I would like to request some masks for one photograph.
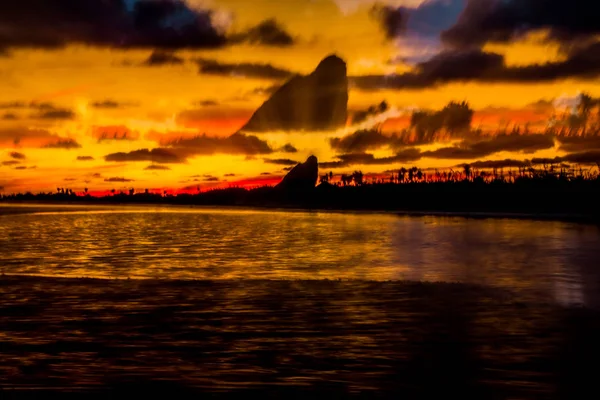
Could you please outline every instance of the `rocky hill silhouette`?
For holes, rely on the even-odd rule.
[[[348,83],[346,63],[339,56],[331,55],[321,61],[313,73],[306,76],[295,76],[275,92],[254,114],[242,130],[249,132],[261,132],[277,130],[314,130],[312,131],[333,130],[345,126],[348,113]]]
[[[276,187],[277,188],[287,190],[307,190],[314,189],[318,179],[318,159],[314,156],[310,156],[305,163],[301,163],[295,166]]]

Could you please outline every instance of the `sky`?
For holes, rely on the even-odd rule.
[[[579,131],[550,135],[548,130],[575,114],[584,92],[600,98],[600,5],[584,0],[246,0],[24,0],[0,3],[0,192],[55,191],[58,187],[99,192],[132,188],[179,191],[231,186],[255,186],[277,183],[290,167],[314,154],[334,175],[361,169],[365,173],[384,173],[401,167],[448,168],[470,163],[511,167],[525,160],[554,158],[591,165],[600,157],[589,153],[600,149],[594,110]],[[347,126],[333,132],[273,132],[236,134],[259,106],[293,74],[310,74],[322,59],[333,53],[346,60],[350,84],[349,115],[385,101],[391,106],[381,115],[374,114],[359,123],[350,117]],[[440,110],[451,101],[467,101],[474,112],[472,128],[480,133],[460,135],[440,133],[426,139],[411,131],[410,120],[414,110]],[[359,132],[379,125],[381,132]],[[518,127],[519,135],[505,135]]]

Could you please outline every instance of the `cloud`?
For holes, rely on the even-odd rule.
[[[265,87],[259,87],[254,89],[249,93],[252,95],[259,95],[264,96],[271,95],[277,91],[281,86],[280,84],[275,84]]]
[[[53,108],[41,107],[39,112],[30,116],[34,119],[47,120],[70,120],[75,118],[76,114],[72,110],[61,108]]]
[[[600,149],[600,136],[591,136],[587,137],[581,136],[558,136],[557,140],[560,144],[560,150],[567,152],[581,152],[590,150],[594,149]]]
[[[217,177],[210,176],[202,179],[203,182],[218,182],[221,180]]]
[[[276,19],[268,19],[261,22],[257,25],[239,34],[233,35],[228,39],[234,43],[245,42],[254,45],[258,45],[280,47],[285,47],[292,46],[295,42],[294,38],[286,31]]]
[[[333,150],[344,153],[361,153],[370,150],[377,149],[382,147],[391,145],[394,141],[392,137],[384,135],[380,131],[373,129],[368,130],[361,130],[346,136],[339,138],[333,138],[329,139],[330,146]]]
[[[9,112],[2,115],[1,119],[4,120],[17,120],[19,119],[17,115]]]
[[[390,89],[421,89],[449,83],[473,81],[491,83],[524,83],[547,82],[570,78],[595,78],[600,76],[600,42],[575,49],[566,60],[525,66],[507,66],[503,55],[475,49],[463,50],[449,50],[439,54],[427,61],[417,64],[414,71],[398,75],[376,75],[352,77],[351,82],[356,88],[365,90]]]
[[[211,107],[218,106],[219,104],[216,100],[210,99],[205,100],[199,101],[194,103],[194,105],[202,107]]]
[[[208,59],[197,59],[196,61],[200,68],[200,73],[212,75],[233,76],[240,76],[263,79],[284,79],[290,77],[295,74],[288,70],[276,67],[270,64],[246,63],[236,63],[238,64],[223,63],[216,60]]]
[[[264,162],[270,164],[286,166],[294,166],[298,164],[298,162],[290,159],[263,159]]]
[[[432,151],[422,152],[423,158],[448,159],[471,159],[485,157],[500,152],[521,152],[527,154],[535,153],[537,151],[554,148],[554,140],[552,136],[546,135],[535,134],[533,135],[499,135],[487,140],[475,142],[465,141],[459,145],[451,147],[447,147]]]
[[[426,2],[429,0],[333,0],[338,7],[342,14],[347,15],[357,12],[362,7],[372,7],[376,5],[381,5],[388,6],[392,8],[401,8],[399,7],[416,8],[421,4]]]
[[[177,56],[174,52],[170,51],[158,50],[154,50],[151,54],[146,61],[144,61],[143,65],[150,66],[176,65],[184,64],[185,60],[181,57]]]
[[[26,158],[25,154],[12,151],[14,152],[10,152],[9,155],[12,159],[19,160],[25,160]]]
[[[267,142],[257,137],[237,133],[228,137],[213,137],[205,135],[200,135],[189,138],[183,138],[162,142],[167,147],[186,158],[191,156],[219,154],[242,155],[259,155],[270,154],[274,152]]]
[[[509,42],[532,31],[545,30],[550,31],[550,38],[565,42],[570,42],[587,38],[600,34],[600,21],[597,17],[599,11],[597,2],[586,0],[573,0],[569,1],[559,0],[469,0],[463,12],[460,16],[456,24],[442,34],[443,42],[459,47],[481,46],[489,42]]]
[[[296,147],[289,143],[285,144],[285,145],[278,149],[278,151],[286,153],[297,153],[298,151]]]
[[[377,4],[371,9],[371,14],[381,25],[386,35],[386,37],[390,39],[399,36],[405,32],[407,27],[408,14],[408,10],[403,7],[396,8],[389,6]]]
[[[20,164],[20,161],[15,160],[12,160],[8,161],[4,161],[0,164],[3,166],[12,166]]]
[[[83,147],[73,139],[67,138],[69,139],[61,139],[48,143],[43,146],[43,148],[50,149],[77,149]]]
[[[110,177],[112,178],[108,178],[104,179],[104,182],[133,182],[134,180],[121,177]]]
[[[169,149],[161,148],[156,148],[151,150],[147,149],[136,150],[126,153],[122,152],[109,154],[104,157],[105,161],[110,162],[151,162],[160,164],[179,163],[183,163],[185,160]]]
[[[76,160],[79,161],[93,161],[94,159],[94,157],[90,156],[78,156]]]
[[[145,166],[144,170],[170,170],[172,169],[168,167],[163,165],[150,165],[146,167]]]
[[[92,129],[92,136],[97,139],[99,143],[105,141],[134,141],[139,139],[140,135],[138,131],[133,131],[125,126],[121,125],[119,126],[94,126]]]
[[[582,152],[577,153],[569,154],[561,158],[562,161],[572,163],[594,165],[600,165],[600,150],[594,150],[590,151]]]
[[[234,177],[238,175],[232,173],[228,173],[228,174],[223,175],[226,177]]]
[[[479,161],[467,164],[473,168],[484,169],[490,169],[513,168],[520,168],[530,166],[531,162],[527,161],[523,161],[511,159],[506,159],[503,160]],[[465,166],[463,164],[458,167]]]
[[[17,170],[25,170],[28,168],[25,166],[18,166],[13,169]]]
[[[156,48],[165,49],[188,48],[212,48],[222,46],[226,43],[225,37],[213,23],[211,11],[198,8],[191,9],[183,0],[139,0],[130,9],[126,1],[118,0],[32,0],[2,2],[0,6],[0,24],[3,28],[3,33],[0,37],[0,49],[22,48],[27,47],[52,49],[74,44],[118,48]]]
[[[118,102],[113,100],[102,100],[104,101],[99,101],[91,103],[90,105],[92,108],[101,109],[115,109],[124,108],[129,106],[129,104],[123,103]]]
[[[373,154],[367,153],[358,153],[337,155],[338,161],[326,162],[320,162],[319,165],[321,168],[328,169],[343,168],[355,165],[382,165],[406,162],[412,162],[420,160],[422,157],[420,150],[411,148],[399,152],[395,155],[390,157],[377,158]]]

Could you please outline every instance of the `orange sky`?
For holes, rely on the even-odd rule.
[[[66,186],[78,191],[86,187],[94,191],[155,188],[178,189],[198,185],[204,188],[234,184],[272,183],[285,173],[286,165],[267,162],[279,159],[303,161],[312,153],[322,161],[335,161],[337,153],[329,144],[329,139],[353,133],[352,127],[333,132],[272,132],[258,135],[273,151],[269,154],[194,154],[177,163],[138,161],[108,161],[104,158],[110,154],[157,148],[169,138],[187,138],[202,134],[224,138],[236,132],[268,96],[269,89],[285,82],[281,78],[202,74],[196,59],[211,59],[223,64],[260,63],[302,74],[310,73],[324,56],[335,53],[347,61],[349,76],[399,74],[415,70],[415,59],[424,61],[445,47],[431,35],[417,40],[415,35],[387,38],[379,20],[373,16],[374,1],[344,0],[284,1],[254,0],[251,7],[246,0],[186,0],[186,6],[193,10],[213,9],[213,24],[232,38],[273,17],[293,40],[293,44],[282,46],[248,40],[213,48],[182,48],[170,53],[175,59],[159,65],[148,65],[153,48],[119,48],[74,40],[61,47],[10,46],[3,56],[0,48],[0,187],[6,193],[21,191],[47,191]],[[600,97],[600,82],[596,78],[569,78],[522,83],[464,81],[413,89],[397,88],[370,90],[351,87],[349,110],[359,110],[385,100],[397,111],[384,125],[384,132],[389,133],[407,128],[413,109],[439,109],[449,102],[466,100],[476,110],[472,127],[492,132],[515,124],[543,131],[556,110],[552,103],[559,98],[574,98],[583,91]],[[503,55],[507,66],[524,66],[565,60],[560,43],[548,39],[548,31],[541,29],[523,36],[509,43],[486,43],[483,50]],[[526,154],[517,152],[494,154],[481,159],[525,159],[563,155],[557,147]],[[422,167],[450,167],[469,160],[423,158],[410,164]],[[385,165],[355,165],[350,168],[376,173],[400,167],[404,163]],[[393,6],[417,7],[425,1],[388,1]],[[388,148],[369,151],[376,157],[389,157],[394,153]],[[294,154],[282,150],[287,143],[298,149]],[[432,143],[422,149],[442,148],[443,143]]]

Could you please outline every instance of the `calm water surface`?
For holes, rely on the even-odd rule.
[[[9,208],[0,206],[0,266],[6,274],[37,274],[66,277],[95,277],[185,279],[345,279],[372,280],[451,281],[502,287],[527,295],[548,298],[565,305],[582,304],[595,307],[600,306],[600,231],[598,227],[559,222],[490,219],[478,220],[449,217],[424,217],[416,218],[377,214],[350,214],[185,208],[79,207],[66,212],[44,207],[27,208],[27,213],[2,213]]]

